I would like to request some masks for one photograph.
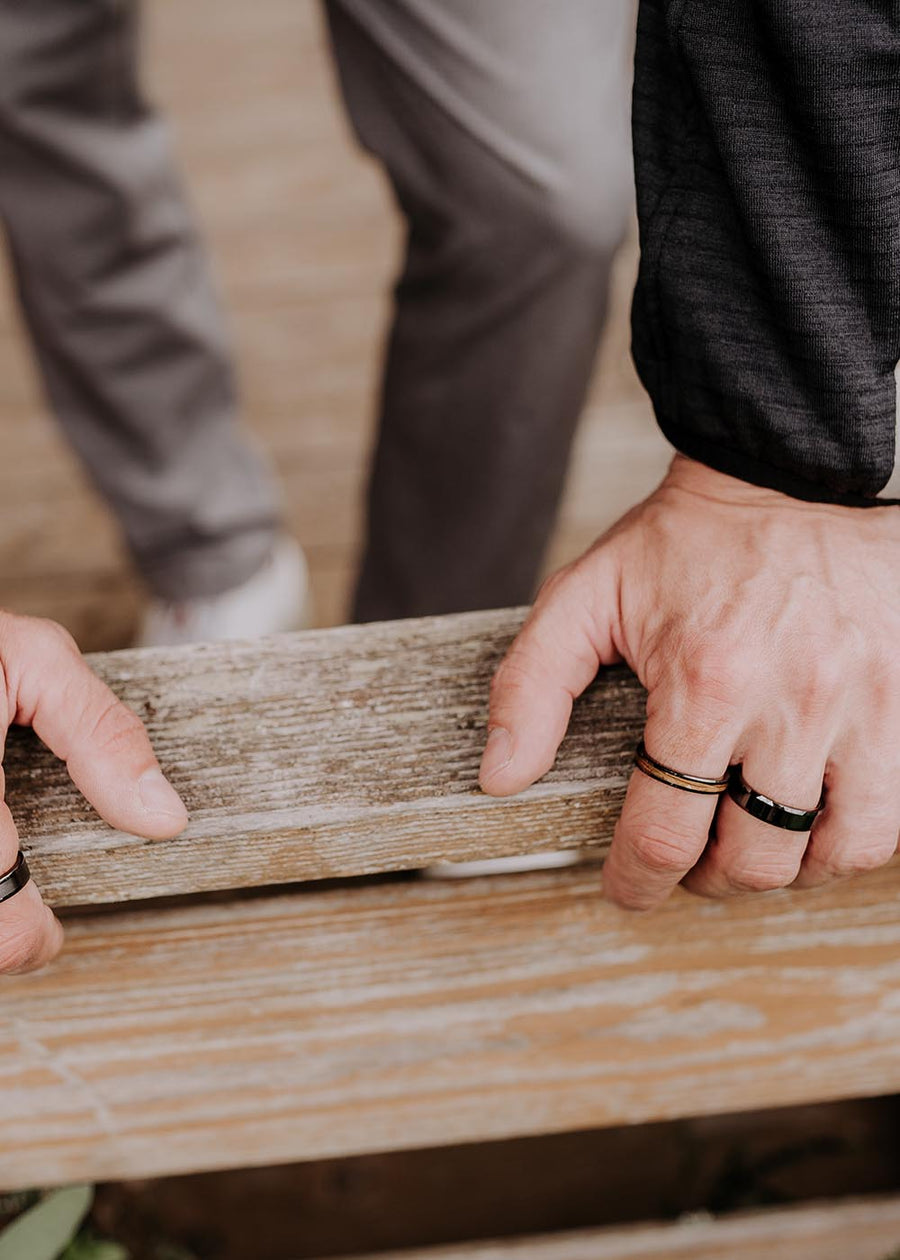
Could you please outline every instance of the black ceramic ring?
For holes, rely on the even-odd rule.
[[[8,873],[0,877],[0,903],[10,899],[23,889],[30,880],[30,872],[24,854],[20,851],[15,865]]]
[[[824,791],[817,807],[810,809],[802,809],[782,804],[752,789],[743,778],[740,766],[734,766],[731,772],[728,788],[728,794],[735,803],[747,813],[765,823],[786,830],[798,832],[808,832],[824,807]]]

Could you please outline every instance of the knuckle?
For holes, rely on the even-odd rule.
[[[826,711],[833,705],[841,687],[844,675],[841,661],[835,652],[819,652],[805,659],[802,672],[796,682],[798,703],[801,715],[815,717]]]
[[[519,691],[533,683],[536,679],[537,672],[527,650],[522,646],[514,644],[495,672],[490,685],[490,695],[492,702],[509,693]]]
[[[815,878],[817,882],[826,882],[844,879],[850,876],[854,873],[847,865],[842,857],[811,855],[807,861],[807,868]]]
[[[810,861],[819,875],[826,879],[844,879],[883,867],[893,856],[897,847],[897,837],[889,837],[858,844],[849,849],[831,852],[824,855],[812,853]]]
[[[518,689],[521,684],[521,676],[515,664],[507,657],[497,668],[491,680],[489,692],[490,705],[492,709],[496,708],[499,701],[505,697],[507,693]]]
[[[44,950],[44,940],[40,925],[22,923],[5,931],[0,930],[0,974],[9,974],[33,970],[42,962]]]
[[[683,666],[684,679],[694,698],[705,703],[712,702],[724,708],[729,708],[740,702],[746,693],[750,680],[750,663],[745,654],[735,651],[729,644],[719,641],[709,641],[690,653]]]
[[[23,655],[29,651],[49,656],[80,654],[77,644],[67,630],[56,622],[43,618],[4,614],[0,620],[0,649],[17,652]]]
[[[604,878],[604,889],[610,901],[614,904],[625,910],[638,912],[653,909],[659,902],[659,898],[652,895],[638,885],[626,885],[622,887],[616,886],[610,889],[608,880]]]
[[[765,863],[744,861],[733,865],[727,873],[728,882],[738,891],[754,893],[772,891],[786,887],[792,883],[798,874],[800,862],[791,863]]]
[[[561,589],[568,587],[571,570],[571,566],[564,566],[553,572],[544,579],[539,588],[535,602],[543,604],[558,595]]]
[[[633,854],[641,866],[650,872],[658,874],[672,874],[684,871],[695,862],[697,846],[694,837],[662,820],[655,819],[645,823],[636,833],[632,841]]]
[[[816,693],[830,695],[839,689],[844,673],[843,666],[836,652],[825,652],[812,657],[807,666],[809,684]]]
[[[143,733],[143,726],[139,718],[122,702],[111,695],[108,704],[93,721],[89,736],[92,745],[98,750],[110,750],[122,744],[130,742],[136,735]]]
[[[900,724],[900,662],[881,660],[875,660],[867,671],[865,691],[865,703],[872,729],[879,726],[891,731],[896,730]],[[898,767],[892,766],[892,772],[896,774]]]
[[[651,646],[644,663],[642,680],[649,694],[649,701],[651,705],[660,694],[671,673],[671,669],[667,645],[664,640]]]
[[[870,842],[862,847],[856,856],[856,870],[860,871],[877,869],[887,864],[894,856],[897,850],[897,834],[890,835]]]
[[[48,619],[32,619],[31,623],[34,640],[43,650],[57,654],[73,655],[80,656],[80,651],[72,635],[63,627],[56,622]]]

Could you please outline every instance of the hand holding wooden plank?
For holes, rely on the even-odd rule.
[[[0,745],[4,744],[10,724],[30,726],[57,756],[66,762],[71,779],[104,818],[114,826],[152,839],[175,836],[187,825],[187,812],[176,793],[163,777],[141,722],[87,667],[70,635],[54,623],[0,613]],[[44,965],[60,950],[63,928],[44,904],[33,880],[0,904],[0,973],[27,971]],[[4,798],[4,773],[0,766],[0,875],[15,867],[19,846],[17,828]]]
[[[621,905],[646,909],[662,901],[678,883],[710,897],[823,882],[886,864],[895,851],[900,824],[900,584],[900,518],[895,507],[852,508],[805,502],[741,482],[678,455],[661,486],[578,561],[551,579],[495,677],[481,781],[487,793],[515,795],[551,767],[577,697],[602,666],[625,659],[648,690],[645,749],[669,781],[634,773],[603,874],[605,892]],[[741,796],[747,784],[757,802]],[[757,803],[767,818],[746,808]]]

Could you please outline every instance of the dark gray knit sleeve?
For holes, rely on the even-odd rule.
[[[632,313],[634,359],[665,434],[680,451],[725,473],[802,498],[862,505],[870,503],[891,475],[894,459],[895,395],[893,371],[900,352],[900,6],[892,0],[640,0],[633,124],[642,257]]]

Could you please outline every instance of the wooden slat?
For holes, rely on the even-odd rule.
[[[527,1238],[466,1246],[379,1254],[377,1260],[894,1260],[900,1251],[900,1199],[872,1199],[736,1215],[725,1219],[702,1219],[634,1228],[575,1232],[542,1238]]]
[[[0,1186],[80,1179],[126,1178],[458,1143],[900,1091],[900,865],[842,885],[713,903],[680,893],[651,915],[632,915],[603,902],[598,872],[590,869],[449,883],[408,879],[338,890],[313,885],[299,891],[224,898],[200,905],[101,911],[72,919],[67,950],[46,973],[3,980],[0,1028]]]
[[[55,905],[86,904],[421,867],[430,862],[602,844],[608,837],[621,801],[642,719],[643,693],[627,670],[614,669],[580,702],[558,764],[543,781],[516,799],[491,800],[476,788],[490,675],[520,622],[522,612],[497,612],[336,629],[242,645],[114,654],[93,659],[94,667],[146,721],[162,763],[188,804],[192,821],[187,833],[174,841],[150,843],[113,831],[100,821],[69,783],[65,772],[26,731],[11,735],[6,758],[8,797],[37,881]]]

